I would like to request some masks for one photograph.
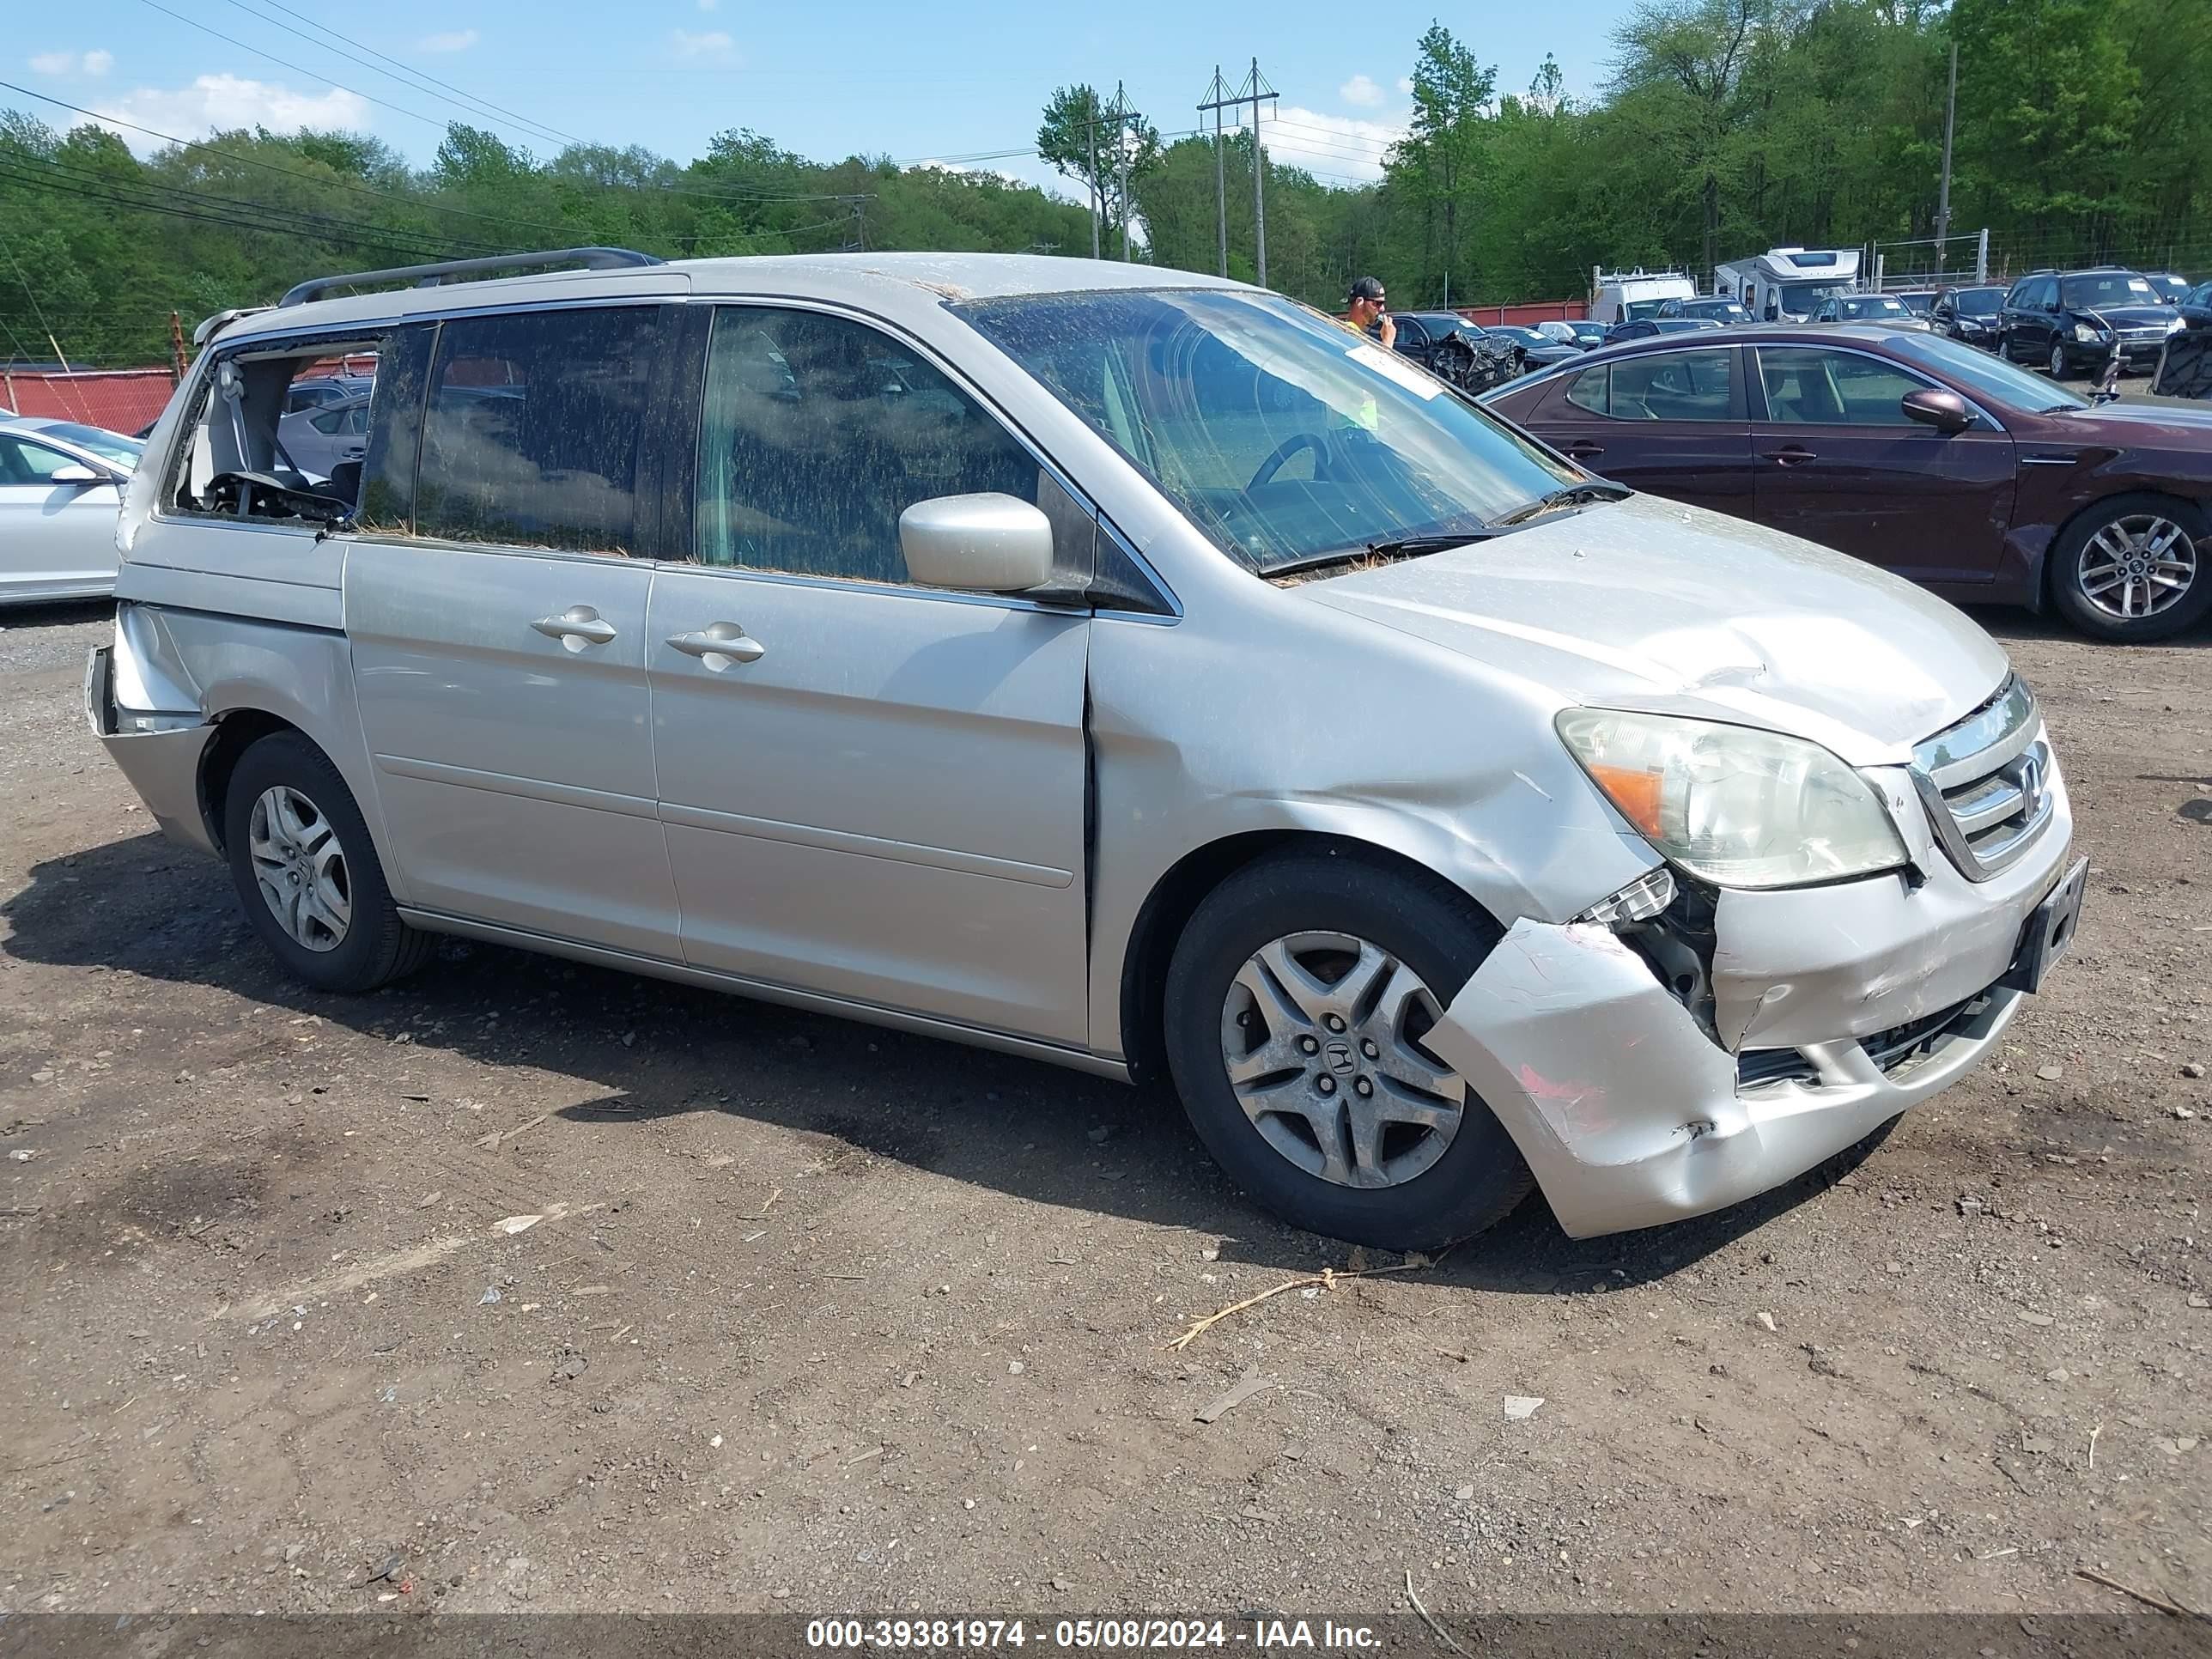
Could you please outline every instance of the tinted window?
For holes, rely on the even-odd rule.
[[[1900,410],[1900,400],[1910,392],[1925,388],[1925,380],[1876,358],[1814,348],[1761,348],[1758,355],[1771,420],[1780,422],[1893,426],[1912,425]]]
[[[1602,416],[1608,413],[1610,366],[1601,365],[1583,371],[1573,378],[1566,394],[1566,400],[1571,405]]]
[[[940,496],[996,492],[1038,501],[1041,469],[997,421],[939,371],[890,337],[849,319],[805,312],[728,307],[716,313],[708,356],[698,468],[695,552],[700,562],[888,582],[909,580],[898,536],[898,518],[908,505]]]
[[[1606,367],[1589,369],[1578,375],[1568,396],[1571,404],[1616,419],[1635,421],[1722,421],[1731,415],[1729,378],[1734,353],[1730,349],[1667,352],[1626,359]]]
[[[638,434],[646,413],[659,330],[658,312],[649,308],[580,308],[535,314],[449,320],[441,328],[430,376],[415,507],[415,533],[443,538],[617,553],[632,546]]]

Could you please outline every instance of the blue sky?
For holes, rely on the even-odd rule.
[[[1198,125],[1194,107],[1218,61],[1237,81],[1254,54],[1281,98],[1267,130],[1271,153],[1338,182],[1370,178],[1404,118],[1414,40],[1437,14],[1430,6],[1373,0],[1351,5],[1221,3],[1199,8],[1153,0],[1051,10],[1031,4],[761,6],[753,0],[635,0],[619,7],[568,0],[380,0],[368,5],[317,0],[87,0],[33,9],[6,33],[15,51],[0,79],[177,137],[199,137],[214,125],[340,125],[374,131],[417,162],[428,159],[445,119],[467,118],[545,154],[561,147],[556,132],[690,158],[720,129],[746,125],[817,160],[860,152],[992,167],[1042,183],[1054,177],[1036,158],[997,154],[1032,145],[1042,104],[1059,83],[1127,82],[1132,102],[1167,134]],[[1571,93],[1590,94],[1606,80],[1612,29],[1629,0],[1595,0],[1565,16],[1536,6],[1492,7],[1443,20],[1498,69],[1500,90],[1524,89],[1547,51],[1558,56]],[[381,56],[510,112],[470,112],[441,84],[425,89],[393,78]],[[28,105],[58,125],[79,118],[0,89],[0,104]],[[358,45],[317,33],[321,22]]]

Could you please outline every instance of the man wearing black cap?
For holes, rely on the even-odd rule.
[[[1378,339],[1386,349],[1395,347],[1395,327],[1385,307],[1385,289],[1382,282],[1372,275],[1358,278],[1352,283],[1348,295],[1348,325],[1363,335],[1379,323]]]

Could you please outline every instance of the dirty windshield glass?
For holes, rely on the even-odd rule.
[[[1269,295],[1185,289],[1058,295],[970,303],[958,312],[1133,463],[1225,552],[1262,574],[1381,542],[1480,532],[1487,522],[1582,477],[1498,425],[1419,368],[1304,307]]]
[[[2061,283],[2061,303],[2070,308],[2093,308],[2109,306],[2154,304],[2158,299],[2148,282],[2141,276],[2128,273],[2100,273],[2095,275],[2068,277]]]

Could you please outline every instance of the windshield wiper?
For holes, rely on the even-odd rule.
[[[1490,521],[1490,529],[1505,529],[1522,524],[1543,514],[1564,507],[1624,499],[1632,493],[1627,487],[1610,483],[1592,482],[1560,488]]]
[[[1336,549],[1266,568],[1260,573],[1271,579],[1340,565],[1392,559],[1446,551],[1487,538],[1498,532],[1492,526],[1480,526],[1449,533],[1431,533],[1377,540],[1358,545]]]

